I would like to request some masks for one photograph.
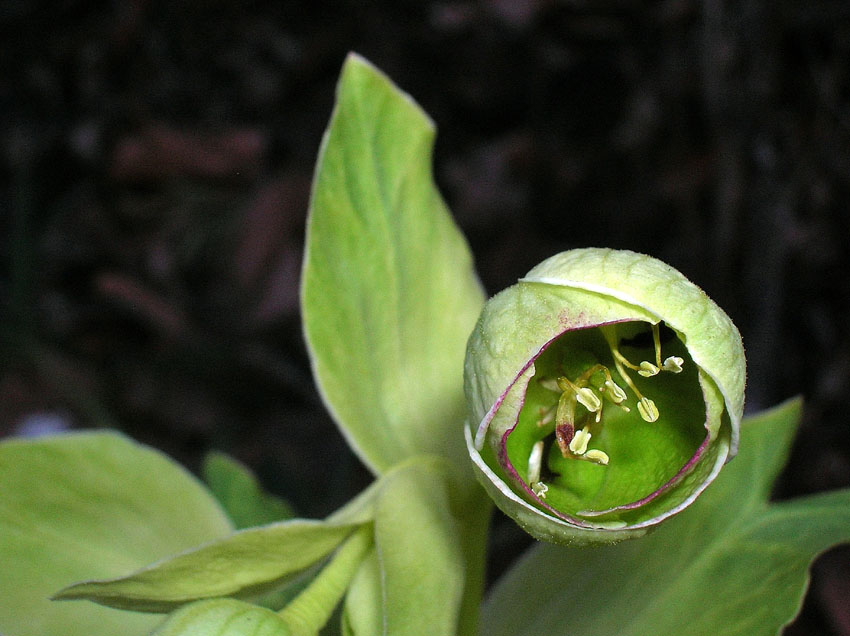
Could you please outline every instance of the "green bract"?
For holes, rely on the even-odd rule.
[[[468,404],[467,445],[479,477],[499,507],[536,538],[561,543],[609,543],[644,534],[648,529],[688,506],[736,453],[744,398],[745,364],[740,334],[726,314],[678,271],[646,255],[606,249],[581,249],[558,254],[532,269],[526,277],[488,302],[469,341],[465,369],[465,387]]]

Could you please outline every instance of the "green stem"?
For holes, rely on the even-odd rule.
[[[476,484],[473,495],[469,500],[470,504],[464,517],[461,521],[462,542],[466,563],[466,577],[457,633],[461,636],[472,636],[478,634],[478,624],[485,582],[486,552],[489,527],[493,508],[492,502],[480,486]]]
[[[293,636],[315,636],[327,622],[346,590],[373,542],[373,530],[371,524],[366,524],[351,535],[336,552],[329,562],[309,585],[284,608],[279,613],[290,628]]]

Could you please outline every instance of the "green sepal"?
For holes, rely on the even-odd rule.
[[[89,603],[56,603],[48,600],[57,588],[87,577],[113,577],[183,550],[231,534],[232,526],[218,504],[198,480],[163,454],[112,432],[85,432],[31,439],[9,439],[0,443],[0,630],[9,636],[88,636],[92,634],[145,635],[157,622],[156,617],[114,610]]]

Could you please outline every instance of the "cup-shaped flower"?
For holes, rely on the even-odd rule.
[[[479,478],[499,507],[536,538],[562,543],[609,543],[640,535],[692,503],[736,452],[744,398],[745,364],[741,336],[727,315],[680,272],[653,258],[632,252],[603,249],[579,249],[558,254],[532,269],[526,277],[488,301],[468,344],[464,382],[468,406],[467,445]]]

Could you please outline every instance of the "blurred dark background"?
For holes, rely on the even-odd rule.
[[[492,294],[556,251],[581,246],[628,248],[661,257],[702,286],[735,320],[743,334],[749,357],[748,411],[757,411],[798,393],[807,397],[806,417],[788,467],[777,487],[778,498],[850,486],[850,334],[850,3],[836,0],[656,0],[546,0],[333,2],[190,0],[4,0],[0,8],[0,257],[0,436],[87,427],[115,426],[197,468],[207,449],[226,449],[257,471],[267,488],[288,498],[303,516],[324,516],[370,480],[342,443],[312,384],[300,328],[297,287],[311,175],[322,132],[331,112],[335,80],[347,50],[356,50],[374,62],[420,102],[438,124],[435,178],[474,250],[485,288]],[[816,563],[811,593],[789,635],[850,635],[850,551],[838,547]],[[497,519],[495,574],[528,541],[513,525]]]

